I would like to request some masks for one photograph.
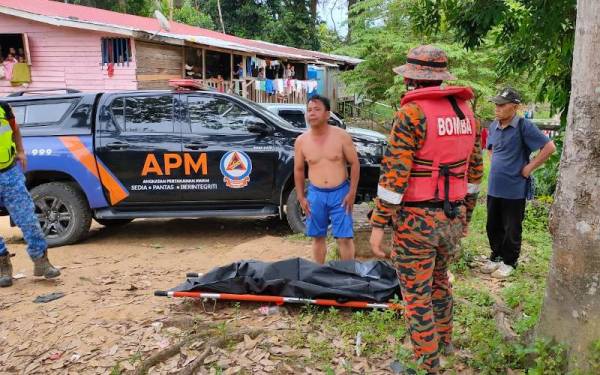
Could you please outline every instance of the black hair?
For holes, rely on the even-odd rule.
[[[419,88],[434,87],[442,85],[443,81],[441,80],[421,80],[407,79],[407,84],[416,88]]]
[[[326,97],[316,94],[312,96],[311,96],[308,101],[307,104],[313,101],[318,101],[322,103],[327,111],[331,111],[331,105],[330,100]]]

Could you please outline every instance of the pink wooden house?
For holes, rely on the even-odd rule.
[[[169,78],[194,78],[209,86],[236,93],[257,101],[279,100],[282,96],[268,96],[259,82],[257,73],[261,66],[277,78],[288,64],[295,67],[294,91],[286,91],[282,101],[303,101],[306,96],[302,89],[310,86],[307,75],[308,65],[315,65],[329,72],[324,79],[333,80],[338,71],[352,68],[361,61],[353,58],[299,49],[253,40],[249,40],[187,25],[171,22],[168,30],[163,30],[156,19],[130,15],[47,0],[0,0],[0,56],[4,61],[0,70],[0,96],[27,89],[75,89],[85,91],[101,91],[167,88]],[[324,87],[336,87],[332,82],[324,82]],[[243,74],[235,74],[241,69]]]

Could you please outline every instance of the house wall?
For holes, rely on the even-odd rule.
[[[153,43],[141,41],[136,41],[137,73],[138,89],[169,89],[168,83],[169,79],[183,78],[184,62],[184,47]]]
[[[27,89],[60,88],[69,88],[84,91],[104,91],[133,90],[137,89],[135,54],[135,43],[131,43],[133,51],[134,62],[123,65],[115,65],[113,77],[108,77],[107,66],[101,66],[101,37],[117,37],[119,36],[103,33],[49,25],[12,16],[0,14],[0,33],[27,33],[30,49],[32,82]],[[12,87],[9,81],[0,78],[0,95],[6,95],[12,92],[26,89],[23,87]]]

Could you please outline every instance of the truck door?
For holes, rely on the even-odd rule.
[[[202,204],[212,202],[265,202],[272,197],[274,187],[275,165],[277,154],[274,149],[272,137],[255,133],[248,129],[253,119],[259,121],[244,105],[225,96],[213,95],[209,93],[195,93],[182,96],[182,101],[187,102],[187,111],[184,111],[182,136],[183,152],[189,163],[196,163],[188,166],[184,178],[195,181],[181,191],[184,201],[191,201]]]
[[[165,204],[180,200],[179,190],[176,182],[181,176],[180,168],[184,165],[181,155],[181,129],[176,120],[179,108],[177,100],[178,95],[169,93],[135,93],[113,96],[101,107],[100,122],[96,142],[96,152],[102,183],[111,204],[120,206],[135,205],[142,203]]]

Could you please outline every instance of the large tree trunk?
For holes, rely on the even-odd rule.
[[[569,346],[570,368],[586,367],[586,359],[590,343],[600,338],[600,101],[600,54],[597,49],[600,44],[600,0],[578,0],[572,83],[568,120],[556,197],[551,219],[551,231],[553,235],[553,256],[537,335],[555,339]]]
[[[310,0],[310,11],[312,19],[316,22],[317,16],[317,12],[318,0]]]
[[[346,39],[347,43],[351,43],[352,31],[352,22],[350,21],[351,15],[351,8],[360,0],[348,0],[347,15],[348,13],[348,30]]]

